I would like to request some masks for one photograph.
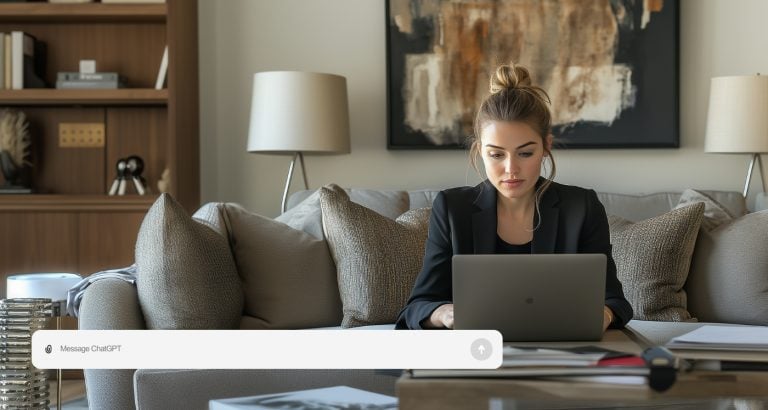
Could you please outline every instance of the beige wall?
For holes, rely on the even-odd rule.
[[[350,106],[352,153],[346,156],[306,156],[310,185],[314,188],[333,181],[343,186],[393,189],[439,188],[473,183],[478,180],[468,168],[465,152],[421,151],[387,151],[386,146],[385,34],[384,0],[199,0],[200,10],[201,120],[201,163],[203,201],[238,201],[253,211],[274,217],[277,213],[290,157],[250,154],[245,151],[253,72],[272,70],[298,70],[336,73],[347,77]],[[761,0],[682,0],[680,26],[681,148],[675,149],[635,150],[584,150],[555,152],[559,182],[591,187],[601,191],[636,193],[683,189],[689,187],[741,191],[749,156],[704,154],[703,150],[709,83],[711,76],[768,73],[768,2]],[[295,178],[294,187],[300,186],[300,178]],[[751,190],[761,191],[756,182]]]

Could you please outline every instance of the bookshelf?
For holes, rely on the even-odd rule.
[[[199,134],[197,28],[197,1],[168,0],[163,4],[108,4],[0,3],[0,32],[25,31],[47,44],[45,81],[53,88],[58,71],[77,71],[80,59],[96,59],[98,72],[118,72],[126,78],[129,88],[112,90],[42,89],[0,90],[0,107],[18,109],[27,115],[32,142],[32,182],[35,193],[27,195],[0,194],[0,287],[5,297],[6,278],[9,274],[48,271],[77,272],[84,276],[103,269],[127,266],[133,262],[136,236],[145,213],[157,197],[157,183],[165,169],[169,170],[170,192],[190,213],[199,206]],[[145,162],[144,176],[153,194],[145,195],[108,196],[107,192],[116,174],[114,167],[117,159],[138,154]],[[58,146],[58,123],[85,123],[100,122],[105,124],[105,145],[97,148],[69,148]],[[165,45],[169,47],[169,66],[165,90],[155,90],[154,85]],[[135,192],[129,183],[129,193]]]

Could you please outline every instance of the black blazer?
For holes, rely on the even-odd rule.
[[[421,322],[429,317],[436,308],[443,304],[452,303],[452,255],[457,254],[492,254],[496,252],[497,222],[497,191],[490,181],[486,180],[476,186],[455,188],[442,191],[434,198],[423,266],[415,282],[414,288],[407,304],[400,314],[396,324],[396,329],[422,329]],[[533,234],[532,253],[601,253],[606,255],[608,262],[606,278],[605,303],[616,314],[612,327],[623,327],[633,316],[632,307],[625,298],[622,287],[616,275],[616,266],[612,257],[608,222],[604,208],[594,191],[572,186],[552,183],[544,193],[539,204],[541,223]],[[536,186],[544,181],[541,177]]]

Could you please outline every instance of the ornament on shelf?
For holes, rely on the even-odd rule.
[[[31,140],[28,130],[28,122],[24,113],[16,110],[4,109],[0,111],[0,170],[5,181],[0,187],[0,194],[7,193],[16,193],[20,194],[31,193],[31,188],[25,180],[24,170],[32,165],[29,159]]]
[[[142,175],[144,168],[144,162],[140,156],[133,155],[126,158],[119,158],[116,164],[116,169],[117,175],[109,191],[108,195],[125,195],[127,181],[131,180],[138,195],[144,195],[148,193],[148,187],[145,179]]]

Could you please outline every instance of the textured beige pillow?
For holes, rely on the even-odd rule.
[[[653,218],[634,223],[615,216],[609,216],[609,222],[613,254],[617,267],[617,275],[624,287],[625,295],[634,309],[634,318],[639,320],[680,321],[690,320],[691,316],[687,309],[686,293],[683,289],[690,268],[691,258],[704,211],[704,204],[696,203]]]
[[[336,266],[339,290],[343,306],[343,316],[342,327],[353,327],[367,325],[394,323],[399,312],[406,303],[423,261],[430,211],[429,207],[406,212],[394,221],[351,201],[343,189],[335,185],[321,188],[320,195],[324,229]]]
[[[148,212],[142,223],[136,243],[137,285],[138,296],[148,329],[237,329],[242,315],[243,294],[233,258],[226,238],[209,226],[190,217],[182,207],[169,194],[162,194]]]
[[[225,208],[231,245],[245,295],[245,315],[241,327],[253,329],[293,329],[332,326],[338,326],[341,320],[341,304],[336,278],[336,270],[325,240],[315,238],[312,234],[293,228],[283,223],[250,212],[235,204],[226,204]]]

